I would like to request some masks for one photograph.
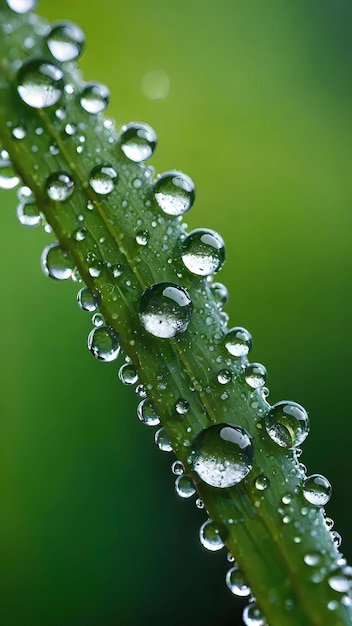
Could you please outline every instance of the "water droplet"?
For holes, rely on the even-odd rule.
[[[135,393],[141,398],[145,399],[147,398],[147,394],[145,386],[143,384],[139,384],[135,389]]]
[[[93,291],[87,287],[83,287],[77,294],[77,301],[80,308],[85,311],[90,312],[94,312],[98,307],[100,303],[101,299],[100,295],[97,291]]]
[[[253,447],[251,438],[247,432],[242,427],[229,424],[215,424],[200,432],[193,442],[190,460],[194,470],[203,481],[208,484],[215,487],[226,488],[235,485],[245,478],[252,468],[253,452]]]
[[[182,462],[178,460],[177,460],[172,463],[171,467],[172,473],[178,476],[179,476],[183,474],[185,470],[184,466]]]
[[[16,13],[21,14],[27,13],[28,12],[34,10],[37,4],[37,0],[6,0],[6,2],[9,8]]]
[[[316,506],[325,506],[328,502],[330,500],[332,489],[330,482],[323,476],[319,474],[313,474],[307,478],[304,482],[303,487],[303,494],[306,500],[310,503]]]
[[[176,492],[180,497],[184,498],[188,498],[193,496],[196,492],[195,486],[192,480],[189,476],[183,474],[178,476],[177,477],[175,483],[175,488]]]
[[[322,556],[319,552],[314,552],[310,553],[307,553],[304,557],[304,561],[308,566],[313,567],[318,565],[321,560]]]
[[[110,267],[114,278],[116,278],[120,277],[123,271],[123,267],[122,264],[117,264]]]
[[[63,74],[62,70],[53,64],[43,60],[31,60],[24,64],[20,69],[17,75],[17,90],[22,100],[28,105],[34,108],[44,108],[49,107],[57,103],[61,96],[63,87]]]
[[[105,362],[110,362],[116,359],[120,352],[120,344],[113,330],[106,326],[100,326],[99,328],[95,328],[88,334],[88,348],[96,359]]]
[[[73,235],[74,239],[78,242],[84,241],[87,235],[87,232],[85,228],[78,228],[78,229],[74,231]]]
[[[169,338],[174,337],[177,333],[184,332],[187,328],[192,316],[193,306],[189,296],[186,290],[175,284],[166,282],[155,284],[145,290],[141,297],[139,307],[139,315],[141,323],[147,332],[159,338]]]
[[[108,104],[110,96],[110,92],[106,85],[96,82],[91,82],[86,84],[82,91],[80,95],[80,104],[83,109],[88,113],[93,114],[97,114],[103,112],[106,108]]]
[[[143,423],[148,426],[156,426],[160,424],[160,420],[156,412],[154,405],[145,397],[139,404],[137,408],[137,415],[139,419]]]
[[[161,174],[154,186],[154,194],[156,202],[165,214],[173,216],[179,216],[184,214],[192,207],[195,196],[195,189],[194,184],[191,178],[185,174],[175,170]]]
[[[205,507],[204,502],[199,498],[197,498],[196,501],[196,507],[199,509],[204,509]]]
[[[328,517],[324,517],[324,523],[327,529],[328,530],[332,530],[332,529],[334,525],[334,520],[332,518]]]
[[[136,240],[137,244],[144,246],[145,246],[148,244],[149,238],[149,234],[148,230],[140,230],[142,231],[138,231],[136,235]]]
[[[22,127],[18,126],[13,129],[12,134],[15,139],[20,140],[25,138],[27,133],[26,134],[26,130]]]
[[[85,41],[85,37],[83,32],[79,26],[71,22],[63,21],[53,25],[50,32],[47,37],[47,45],[51,53],[56,60],[60,62],[64,62],[71,61],[78,58],[81,55]]]
[[[116,170],[110,165],[106,164],[96,166],[92,169],[90,174],[89,183],[91,187],[97,194],[102,195],[106,195],[112,192],[113,190],[118,176]]]
[[[61,247],[59,243],[56,242],[44,248],[41,258],[41,263],[43,271],[47,276],[57,280],[65,280],[72,278],[72,274],[75,268],[75,263],[73,258],[70,253]]]
[[[328,583],[331,588],[332,589],[340,593],[348,593],[352,586],[352,566],[346,566],[337,569],[328,575]]]
[[[309,430],[309,419],[307,413],[304,408],[295,402],[285,401],[281,401],[272,406],[265,418],[265,428],[270,438],[281,447],[292,448],[300,445],[307,437]]]
[[[155,149],[157,141],[157,136],[155,132],[148,124],[137,122],[132,122],[122,127],[120,140],[121,142],[121,148],[126,157],[135,162],[145,161],[151,157]]]
[[[243,597],[250,595],[251,591],[249,587],[246,583],[242,572],[236,565],[227,571],[226,578],[226,584],[230,591],[235,595]]]
[[[212,520],[208,520],[204,522],[200,528],[199,535],[200,541],[204,548],[211,551],[217,551],[223,548],[225,544],[224,543],[221,537],[219,528]]]
[[[242,617],[244,626],[265,626],[266,622],[264,617],[256,603],[253,602],[247,605],[243,611]]]
[[[20,182],[20,177],[16,175],[13,169],[12,162],[9,160],[7,151],[1,151],[0,170],[0,189],[10,190],[15,188]]]
[[[252,347],[252,339],[251,335],[245,328],[239,327],[232,327],[227,333],[225,337],[225,346],[227,350],[232,356],[239,357],[243,357],[247,356]]]
[[[190,406],[188,401],[182,398],[179,398],[175,404],[175,408],[176,412],[180,415],[184,415],[188,413]]]
[[[124,363],[126,364],[122,365],[118,373],[119,378],[124,384],[129,385],[133,385],[137,383],[138,381],[138,375],[134,366],[132,363]]]
[[[245,374],[245,378],[246,382],[250,387],[254,389],[258,389],[263,386],[266,382],[267,374],[266,368],[260,363],[252,363],[246,367]]]
[[[190,233],[181,243],[181,258],[186,268],[193,274],[203,276],[208,276],[217,272],[221,269],[225,259],[225,245],[223,240],[218,233],[209,229],[196,229]]]
[[[59,171],[55,172],[48,176],[45,187],[47,195],[51,200],[56,201],[62,202],[68,199],[72,194],[74,190],[74,182],[70,175],[67,172]]]
[[[281,500],[284,505],[287,505],[291,503],[292,499],[292,494],[288,492],[289,493],[285,493],[282,497]]]
[[[20,201],[17,207],[17,217],[20,222],[23,226],[29,227],[33,227],[37,226],[41,223],[42,219],[41,215],[35,203],[34,204],[34,197],[32,201]]]
[[[155,434],[155,442],[157,446],[161,451],[168,452],[172,452],[172,447],[169,439],[164,428],[160,428]]]
[[[342,538],[340,534],[336,531],[332,531],[331,534],[331,536],[336,547],[337,548],[339,548],[340,547],[342,542]]]
[[[221,369],[223,370],[220,370],[217,376],[217,378],[218,382],[222,385],[228,384],[232,379],[232,375],[230,371],[226,369]]]
[[[217,307],[221,309],[224,305],[225,306],[228,301],[229,295],[228,291],[225,285],[219,282],[215,282],[210,285],[210,288],[217,306]]]
[[[100,313],[95,313],[92,317],[92,321],[93,325],[97,328],[102,326],[105,324],[105,320],[102,314]]]
[[[254,485],[255,487],[258,491],[263,491],[267,489],[269,487],[270,483],[270,481],[267,476],[266,476],[262,474],[255,479]]]

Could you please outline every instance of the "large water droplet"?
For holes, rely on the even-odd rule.
[[[139,420],[143,423],[148,426],[156,426],[160,424],[160,419],[156,412],[154,405],[146,398],[139,403],[137,409],[137,413]]]
[[[262,364],[258,363],[253,363],[248,365],[245,371],[245,379],[247,383],[250,387],[254,389],[258,389],[266,384],[267,374],[266,368]]]
[[[242,617],[244,626],[265,626],[266,622],[264,616],[255,602],[248,604],[243,611]]]
[[[110,164],[105,164],[96,166],[92,169],[90,174],[89,183],[92,188],[97,194],[102,195],[106,195],[112,192],[114,188],[118,175],[114,168]]]
[[[120,344],[113,330],[106,326],[102,326],[93,329],[88,336],[88,348],[96,359],[105,362],[110,362],[114,360],[118,357],[120,350]]]
[[[41,258],[41,262],[42,268],[45,274],[50,277],[57,280],[66,280],[72,277],[73,272],[75,268],[75,263],[73,258],[70,253],[61,247],[59,243],[56,242],[44,248]]]
[[[13,168],[12,163],[9,159],[9,155],[6,151],[2,150],[1,152],[0,167],[0,189],[9,190],[14,189],[20,182],[20,178],[15,173]]]
[[[16,13],[21,14],[27,13],[28,12],[34,10],[37,4],[37,0],[6,0],[6,2],[9,8]]]
[[[47,37],[47,44],[51,53],[57,61],[62,62],[71,61],[78,58],[82,52],[85,40],[85,37],[83,32],[79,26],[71,22],[64,21],[56,23],[52,26],[51,30]]]
[[[202,276],[208,276],[219,271],[223,264],[225,259],[225,245],[223,239],[215,231],[208,229],[196,229],[190,233],[181,243],[181,254],[182,260],[186,268],[194,274]]]
[[[204,482],[214,487],[225,488],[235,485],[245,478],[252,468],[253,454],[253,450],[252,439],[245,429],[240,426],[235,426],[231,424],[215,424],[200,432],[193,442],[191,455],[189,460],[192,465],[194,470]]]
[[[189,476],[183,474],[178,476],[177,477],[175,483],[175,488],[176,492],[180,497],[185,498],[189,498],[193,496],[196,492],[194,484],[192,480]]]
[[[212,520],[208,520],[204,522],[200,528],[199,534],[200,542],[207,550],[212,551],[217,551],[223,548],[225,544],[221,536],[219,527]]]
[[[245,328],[239,327],[232,327],[227,333],[225,337],[225,346],[228,351],[232,356],[239,357],[243,357],[247,356],[252,346],[252,338],[250,333]]]
[[[272,406],[265,418],[265,427],[267,432],[271,439],[281,447],[292,448],[299,446],[307,437],[309,430],[309,419],[307,413],[304,408],[295,402],[285,401],[281,401]]]
[[[24,64],[20,69],[17,75],[17,90],[22,100],[28,105],[34,108],[44,108],[49,107],[57,103],[61,96],[63,88],[63,74],[62,70],[53,64],[44,60],[31,60]]]
[[[154,130],[147,124],[139,122],[132,122],[122,127],[120,139],[121,143],[121,148],[127,158],[135,162],[145,161],[151,157],[155,149],[157,141],[157,136]]]
[[[103,112],[106,108],[108,104],[110,96],[110,92],[106,85],[96,82],[91,82],[86,84],[82,91],[80,95],[80,104],[83,109],[88,113],[93,114],[97,114]]]
[[[330,499],[332,491],[332,487],[329,481],[323,476],[319,474],[313,474],[307,478],[304,482],[303,487],[303,494],[306,500],[312,504],[316,506],[325,506]]]
[[[235,595],[243,597],[250,595],[251,591],[249,587],[246,583],[242,572],[236,565],[227,571],[226,578],[226,584],[230,591]]]
[[[85,311],[89,312],[93,312],[97,309],[99,305],[101,300],[101,296],[97,291],[93,291],[87,287],[83,287],[77,294],[77,301],[80,308]]]
[[[328,579],[328,583],[331,588],[336,591],[340,593],[348,593],[352,586],[352,567],[346,565],[335,570],[329,574]]]
[[[164,428],[160,428],[155,434],[155,442],[157,446],[161,451],[168,452],[172,452],[172,446]]]
[[[194,184],[191,178],[185,174],[178,171],[174,170],[161,174],[154,187],[154,194],[156,202],[165,214],[173,216],[179,216],[185,213],[192,207],[195,196],[195,189]]]
[[[68,199],[72,194],[74,190],[74,182],[70,175],[67,172],[59,171],[55,172],[48,176],[45,186],[46,192],[49,198],[54,201],[62,202]]]
[[[169,338],[174,337],[177,333],[184,332],[187,328],[192,316],[193,306],[187,291],[178,285],[171,283],[157,283],[146,289],[141,296],[139,307],[139,316],[142,324],[146,331],[155,336],[161,338]]]
[[[122,365],[118,373],[119,378],[124,384],[128,385],[132,385],[137,383],[138,379],[138,374],[133,364],[131,363],[124,363],[126,364]]]

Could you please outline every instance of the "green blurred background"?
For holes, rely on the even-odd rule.
[[[228,261],[219,277],[230,289],[230,324],[247,326],[255,338],[252,358],[267,365],[272,403],[284,398],[298,401],[310,411],[312,433],[305,444],[303,459],[310,473],[325,473],[333,484],[333,498],[327,509],[343,539],[342,549],[351,558],[351,446],[352,428],[350,394],[351,350],[351,117],[352,5],[350,0],[219,0],[177,0],[131,0],[88,2],[84,0],[42,0],[38,10],[52,20],[65,18],[78,22],[87,34],[87,46],[81,64],[86,79],[107,82],[112,94],[108,112],[121,124],[133,119],[147,121],[156,129],[160,142],[153,162],[158,172],[176,167],[190,174],[197,184],[197,203],[187,218],[190,227],[207,226],[219,231],[226,239]],[[227,567],[225,554],[207,554],[198,543],[198,529],[206,514],[174,494],[169,455],[155,450],[152,433],[135,419],[136,396],[117,381],[117,365],[96,363],[84,345],[91,321],[75,304],[77,285],[53,283],[41,274],[39,258],[42,247],[53,239],[40,230],[26,231],[15,219],[15,194],[1,193],[1,380],[1,526],[0,615],[4,626],[74,626],[238,624],[243,602],[231,596],[223,581]],[[171,85],[167,97],[152,101],[145,91],[146,75],[155,69],[166,73]]]

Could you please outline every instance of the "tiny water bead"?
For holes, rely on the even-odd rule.
[[[181,258],[186,268],[193,274],[203,276],[208,276],[213,274],[220,270],[225,260],[225,245],[223,240],[218,233],[209,229],[196,229],[187,235],[181,244]]]
[[[160,424],[160,419],[156,412],[154,405],[145,397],[139,404],[137,408],[137,416],[141,422],[148,426],[156,426]]]
[[[171,467],[172,473],[178,476],[179,476],[183,474],[185,470],[184,466],[182,462],[178,460],[177,460],[172,463]]]
[[[45,187],[47,195],[51,200],[59,202],[63,202],[69,198],[72,194],[74,190],[74,182],[70,175],[66,172],[62,171],[58,171],[49,175],[46,181]]]
[[[142,325],[146,331],[155,336],[161,338],[170,338],[186,330],[192,316],[193,306],[190,298],[186,290],[175,283],[156,283],[145,290],[140,298],[139,309],[139,317]]]
[[[217,376],[217,378],[218,382],[222,385],[225,385],[229,383],[232,379],[232,375],[230,371],[226,369],[221,369]]]
[[[109,101],[110,96],[110,92],[107,86],[101,83],[97,82],[88,82],[85,86],[81,92],[79,101],[81,106],[87,113],[96,115],[102,112],[107,108]]]
[[[331,589],[335,590],[339,593],[347,593],[351,590],[352,586],[352,567],[347,565],[343,566],[345,567],[340,567],[329,574],[328,579],[328,583]]]
[[[101,301],[101,296],[97,291],[93,291],[87,287],[83,287],[77,294],[77,301],[80,308],[85,311],[90,312],[94,312],[98,307]]]
[[[267,373],[266,369],[263,364],[257,363],[252,363],[246,367],[245,374],[245,381],[250,387],[254,389],[258,389],[264,386],[266,382],[267,377]]]
[[[175,483],[175,488],[177,495],[183,498],[189,498],[193,496],[196,492],[194,484],[192,480],[189,476],[183,474],[176,477]]]
[[[192,443],[192,451],[189,460],[194,470],[202,481],[214,487],[225,488],[236,485],[245,478],[252,468],[253,454],[252,439],[244,428],[230,424],[214,424],[199,433]]]
[[[24,14],[30,11],[34,10],[37,4],[37,0],[6,0],[6,2],[9,8],[16,13],[20,14]]]
[[[243,611],[242,616],[244,626],[265,626],[266,622],[264,616],[255,602],[252,602],[248,605],[247,605]]]
[[[208,520],[201,525],[199,533],[200,542],[204,548],[210,551],[217,551],[223,548],[225,544],[222,540],[219,527],[211,520]]]
[[[235,595],[243,597],[250,595],[251,591],[249,587],[246,583],[242,572],[236,565],[227,571],[226,578],[226,584],[230,591]]]
[[[247,356],[250,351],[252,347],[252,337],[250,333],[245,328],[241,327],[232,327],[227,333],[225,337],[225,346],[227,350],[232,356],[239,357],[243,357]]]
[[[89,180],[89,184],[96,193],[100,195],[106,195],[112,192],[114,188],[118,175],[116,171],[112,166],[108,164],[98,165],[91,170]]]
[[[137,232],[136,237],[136,241],[138,245],[145,246],[148,244],[149,238],[149,231],[147,230],[141,230]]]
[[[33,108],[46,108],[52,106],[58,102],[62,94],[63,86],[63,73],[61,69],[46,60],[38,59],[29,61],[22,66],[18,72],[17,77],[17,90],[20,97],[27,105]]]
[[[151,157],[155,149],[157,142],[157,136],[155,132],[148,124],[139,122],[132,122],[122,127],[120,139],[121,143],[121,148],[126,157],[135,162],[145,161]]]
[[[319,474],[313,474],[307,478],[304,482],[303,487],[303,494],[306,500],[310,503],[314,505],[319,507],[324,506],[329,502],[331,495],[332,491],[332,487],[329,481],[323,476]]]
[[[161,210],[166,214],[172,216],[180,216],[187,212],[193,206],[195,195],[195,187],[191,178],[182,172],[174,170],[162,173],[154,185],[154,196],[157,203]]]
[[[58,280],[66,280],[72,278],[72,275],[75,268],[75,263],[73,258],[70,253],[63,248],[61,246],[58,242],[52,244],[45,247],[41,256],[41,265],[44,273],[51,278]]]
[[[138,374],[133,364],[131,363],[124,363],[126,364],[122,365],[118,373],[119,378],[124,384],[128,385],[132,385],[137,383],[138,381]]]
[[[99,327],[103,326],[105,324],[105,320],[102,314],[100,313],[95,313],[92,317],[92,322],[94,326],[98,328]]]
[[[88,336],[88,348],[96,359],[105,362],[110,362],[115,360],[118,356],[120,352],[120,345],[118,339],[112,329],[106,326],[102,326],[93,329]]]
[[[289,448],[293,448],[299,446],[307,437],[309,430],[309,419],[307,413],[304,408],[295,402],[287,401],[282,401],[273,405],[265,417],[264,421],[266,430],[270,438],[277,444],[282,447]]]
[[[268,477],[262,474],[255,479],[254,485],[255,487],[258,491],[265,491],[270,485],[270,481]]]
[[[157,446],[161,451],[168,452],[172,452],[172,446],[164,428],[160,428],[155,434],[155,442]]]
[[[184,415],[188,413],[190,407],[189,403],[186,399],[180,398],[179,398],[176,403],[175,405],[175,409],[178,414],[180,415]]]
[[[47,37],[47,45],[51,53],[56,60],[60,62],[65,62],[75,60],[81,55],[85,41],[85,37],[83,32],[79,26],[71,22],[64,21],[56,23],[52,26],[51,30]]]
[[[0,189],[9,190],[14,189],[20,182],[20,177],[16,174],[14,170],[8,154],[5,150],[1,150],[0,157]]]

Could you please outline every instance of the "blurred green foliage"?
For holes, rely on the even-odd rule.
[[[231,325],[245,325],[254,335],[253,360],[264,362],[268,369],[272,403],[284,398],[301,402],[310,412],[312,433],[305,444],[303,459],[309,471],[327,474],[335,490],[328,512],[335,520],[346,556],[352,556],[350,475],[352,426],[349,392],[351,329],[351,214],[352,180],[350,173],[352,44],[350,35],[352,6],[349,0],[243,1],[179,0],[177,4],[161,0],[88,3],[84,0],[61,0],[58,4],[43,0],[38,9],[51,20],[70,19],[79,23],[87,34],[87,46],[81,64],[85,79],[106,82],[112,91],[109,113],[120,125],[133,119],[147,121],[156,129],[160,142],[153,162],[158,172],[175,167],[192,175],[199,191],[196,204],[187,221],[191,227],[204,226],[216,229],[226,238],[228,261],[219,278],[228,286],[231,297],[227,308]],[[174,493],[169,456],[154,449],[152,433],[135,419],[136,397],[117,380],[117,365],[95,363],[84,344],[91,320],[74,304],[78,285],[52,283],[41,274],[38,259],[42,248],[52,237],[39,230],[28,232],[15,221],[15,194],[1,193],[2,320],[0,329],[2,352],[0,409],[1,413],[1,622],[7,626],[99,626],[152,624],[236,624],[243,604],[225,589],[226,555],[206,554],[197,541],[198,528],[206,516],[191,503],[178,500]],[[153,70],[163,70],[170,80],[169,96],[151,101],[142,90],[143,77]]]

